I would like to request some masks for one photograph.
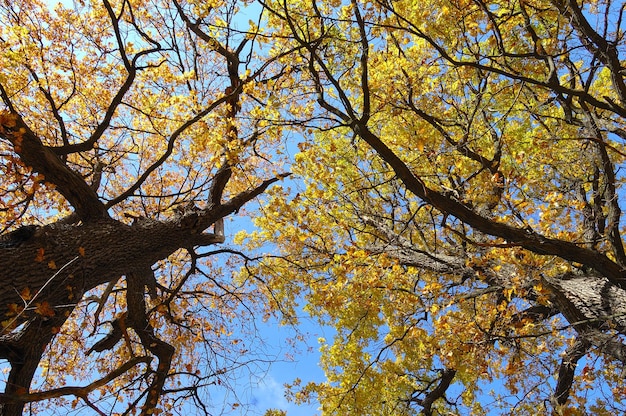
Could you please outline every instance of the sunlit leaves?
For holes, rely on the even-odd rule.
[[[451,0],[354,1],[227,2],[223,1],[62,3],[53,7],[28,1],[1,7],[0,90],[6,109],[20,114],[57,158],[88,182],[115,219],[128,223],[180,218],[184,210],[212,206],[212,177],[227,165],[231,177],[221,199],[226,199],[288,169],[294,176],[268,191],[254,220],[257,231],[237,234],[234,242],[261,256],[212,261],[213,252],[194,252],[193,244],[154,266],[159,291],[148,299],[148,318],[178,350],[171,385],[228,383],[228,369],[241,365],[233,355],[250,353],[243,339],[253,336],[253,326],[239,320],[242,309],[265,319],[277,312],[286,323],[296,323],[299,306],[335,332],[320,344],[326,383],[293,382],[295,400],[318,400],[326,414],[414,414],[420,412],[561,411],[553,401],[554,375],[575,339],[578,328],[558,315],[549,281],[593,270],[595,265],[532,246],[548,240],[567,243],[624,265],[619,207],[623,162],[624,91],[615,5],[595,1],[582,6],[581,16],[596,22],[587,28],[580,25],[575,6],[538,0],[520,2]],[[70,213],[68,204],[43,177],[30,171],[18,159],[25,130],[14,131],[17,119],[2,110],[0,132],[11,140],[0,143],[1,172],[9,185],[0,188],[1,218],[9,229],[17,221],[38,217],[41,223]],[[88,373],[84,358],[67,350],[83,351],[124,317],[126,280],[90,292],[47,353],[44,372],[50,385],[72,368],[77,378]],[[587,350],[562,414],[577,406],[587,409],[607,408],[608,395],[618,408],[623,400],[615,364],[596,347]],[[124,329],[114,348],[98,352],[97,373],[107,374],[111,360],[130,360],[148,353],[136,332]],[[150,363],[142,362],[98,391],[103,400],[131,401],[142,394],[139,375]],[[61,267],[40,248],[29,254],[51,272]],[[33,305],[35,314],[50,318],[61,311],[42,301]],[[31,299],[30,288],[18,288],[25,303]],[[6,319],[21,313],[21,305],[13,304]],[[596,389],[596,397],[585,396],[585,389]],[[82,247],[74,255],[92,255]],[[165,399],[165,410],[177,399]]]
[[[0,190],[2,231],[22,223],[48,224],[71,213],[72,208],[41,175],[30,171],[19,159],[24,129],[15,129],[17,113],[50,153],[46,156],[86,182],[115,219],[129,225],[179,219],[190,210],[212,207],[258,185],[263,180],[284,173],[282,111],[285,106],[278,91],[293,84],[281,59],[273,59],[260,45],[269,39],[259,27],[261,9],[251,1],[175,2],[110,1],[49,3],[29,1],[0,5],[0,93],[4,108],[0,113],[0,132],[3,138],[0,149],[3,184]],[[176,393],[166,397],[155,412],[170,411],[189,397],[178,392],[192,392],[196,400],[207,400],[206,386],[228,390],[235,370],[249,367],[263,356],[253,319],[266,319],[273,311],[255,291],[258,283],[253,277],[232,275],[243,262],[225,255],[214,261],[211,254],[195,253],[191,242],[185,252],[177,252],[157,265],[146,312],[148,321],[177,352],[165,387]],[[33,297],[34,288],[19,286],[19,293],[28,310],[43,319],[70,316],[65,326],[52,328],[55,341],[47,348],[36,390],[52,389],[74,380],[87,382],[114,374],[109,380],[81,393],[83,402],[47,401],[38,406],[90,406],[90,399],[111,413],[142,399],[147,383],[142,374],[158,370],[151,348],[127,322],[126,281],[120,276],[82,296],[73,286],[72,278],[51,286],[62,291],[69,301],[60,306]],[[64,266],[42,246],[27,253],[52,276]],[[214,193],[214,175],[226,166],[230,167],[227,188]],[[4,321],[8,327],[25,308],[14,303]],[[84,245],[74,250],[77,258],[89,262],[95,254]],[[88,349],[114,333],[109,344],[94,350]],[[244,24],[243,15],[255,23]]]
[[[319,106],[313,110],[305,100],[300,102],[303,114],[317,116],[316,124],[290,107],[290,116],[309,126],[294,158],[293,171],[302,177],[304,184],[268,196],[263,217],[256,222],[264,231],[250,236],[255,244],[264,239],[278,246],[282,259],[268,259],[260,270],[287,303],[305,295],[309,312],[337,331],[335,339],[322,343],[322,361],[329,382],[305,386],[297,397],[318,397],[326,414],[412,414],[432,410],[482,413],[493,409],[535,412],[551,393],[550,381],[576,332],[550,310],[553,292],[542,283],[543,276],[559,276],[585,269],[578,263],[533,253],[504,238],[493,238],[486,227],[479,232],[456,218],[454,210],[441,212],[429,204],[428,191],[419,199],[405,188],[407,170],[424,186],[463,205],[494,225],[502,224],[590,248],[613,259],[620,254],[621,236],[607,237],[604,220],[619,197],[611,187],[622,182],[613,175],[623,167],[620,133],[624,109],[615,107],[622,75],[607,57],[598,59],[578,28],[573,28],[571,11],[543,1],[517,3],[472,1],[394,2],[353,1],[346,5],[332,2],[273,2],[269,25],[282,32],[273,50],[291,42],[305,48],[297,62],[303,75],[293,97],[313,96]],[[576,377],[564,415],[577,405],[596,407],[596,398],[580,395],[604,368],[600,365],[585,367],[585,381]],[[604,37],[620,36],[610,20],[612,9],[596,3],[583,6],[583,17],[606,25]],[[365,128],[389,149],[378,146],[378,155],[365,145]],[[444,395],[436,386],[452,373],[454,384]],[[525,314],[532,306],[546,314],[538,318]],[[600,234],[591,234],[590,220],[600,224]],[[395,172],[385,163],[396,157]]]

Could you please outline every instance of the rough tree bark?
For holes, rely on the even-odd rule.
[[[25,403],[34,399],[29,393],[30,384],[46,347],[86,292],[104,283],[116,281],[123,275],[127,280],[128,326],[133,328],[148,351],[159,359],[143,408],[143,414],[149,414],[157,405],[170,364],[174,348],[158,338],[146,317],[145,286],[150,283],[151,266],[179,249],[224,242],[222,219],[241,208],[245,203],[260,194],[280,177],[270,179],[223,202],[222,194],[231,174],[229,167],[220,169],[214,177],[207,207],[203,209],[192,208],[168,220],[161,221],[137,219],[130,225],[111,218],[94,191],[81,177],[71,170],[51,148],[45,146],[17,114],[2,113],[0,127],[0,136],[10,141],[23,162],[45,176],[67,200],[75,210],[70,221],[63,220],[37,228],[14,241],[0,247],[0,316],[6,318],[0,339],[0,359],[7,359],[11,366],[5,390],[0,396],[0,415],[15,416],[22,414]],[[215,224],[216,233],[204,232]],[[41,305],[47,305],[43,314]],[[33,294],[26,299],[24,293]]]

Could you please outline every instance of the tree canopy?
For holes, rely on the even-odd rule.
[[[231,370],[245,366],[237,336],[253,330],[240,313],[266,313],[250,283],[220,271],[224,261],[214,263],[212,245],[225,241],[224,220],[287,173],[273,154],[281,135],[264,121],[266,95],[262,85],[283,71],[276,57],[258,55],[254,31],[246,24],[241,30],[233,21],[245,3],[105,2],[73,2],[53,6],[37,1],[3,3],[0,7],[0,95],[3,105],[0,121],[2,165],[1,214],[3,230],[0,314],[3,321],[0,356],[11,364],[1,401],[3,415],[19,415],[27,402],[33,414],[48,405],[54,408],[64,402],[46,400],[69,396],[68,407],[87,406],[102,414],[142,408],[144,414],[170,410],[186,398],[208,412],[204,387],[225,383]],[[41,387],[28,394],[38,367],[41,372]],[[98,390],[101,404],[91,402]],[[74,388],[73,381],[89,381]]]
[[[86,406],[101,414],[177,412],[189,404],[208,414],[212,412],[205,394],[243,364],[239,357],[254,334],[246,332],[249,316],[274,314],[296,326],[298,305],[337,332],[333,339],[320,339],[325,382],[294,381],[288,393],[298,402],[318,402],[323,414],[407,415],[511,413],[616,414],[624,411],[623,367],[626,362],[626,254],[622,238],[626,91],[621,3],[565,0],[233,1],[98,1],[48,5],[31,0],[0,5],[0,131],[1,161],[0,314],[3,318],[0,354],[11,365],[0,401],[4,416],[48,408]],[[255,231],[240,231],[226,247],[210,247],[227,241],[223,221],[254,199],[262,201],[254,213]]]
[[[296,194],[273,190],[266,213],[256,221],[265,230],[254,238],[277,241],[283,257],[266,261],[258,271],[272,276],[290,300],[294,292],[306,297],[308,311],[336,328],[337,335],[321,345],[327,382],[305,385],[299,398],[317,397],[325,414],[471,414],[498,413],[613,414],[623,412],[625,261],[621,220],[626,103],[623,58],[623,3],[564,1],[446,1],[278,2],[269,4],[271,26],[281,29],[283,48],[297,47],[298,91],[306,117],[295,117],[306,129],[293,169],[308,185]]]

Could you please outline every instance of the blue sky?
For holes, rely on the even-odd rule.
[[[310,405],[297,405],[288,401],[285,397],[285,383],[291,384],[297,378],[301,379],[303,385],[311,381],[321,382],[325,379],[324,374],[318,365],[320,358],[318,338],[332,339],[334,329],[320,325],[304,311],[300,310],[298,317],[297,335],[294,328],[281,325],[275,317],[265,322],[260,318],[256,319],[255,326],[258,330],[258,336],[264,340],[268,356],[275,356],[276,360],[268,366],[267,370],[252,376],[250,380],[242,379],[236,393],[240,401],[248,405],[231,414],[252,415],[263,415],[266,410],[271,409],[286,410],[288,416],[312,416],[320,414],[317,402]],[[246,205],[240,214],[228,218],[225,224],[226,247],[230,246],[237,251],[240,247],[232,246],[234,235],[243,229],[249,232],[256,230],[251,220],[260,211],[265,197],[261,196]],[[294,194],[301,185],[293,178],[289,178],[281,183],[285,189],[290,188]],[[267,246],[262,249],[264,253],[272,252],[275,247]],[[288,146],[286,151],[291,152],[295,146]],[[300,339],[292,343],[296,336],[300,334]],[[247,253],[249,255],[258,255],[259,253]],[[299,304],[304,305],[304,300]]]
[[[300,345],[300,352],[290,360],[278,361],[272,364],[266,374],[260,376],[257,386],[251,385],[250,392],[241,392],[249,398],[250,410],[262,414],[270,407],[287,411],[288,416],[312,416],[318,414],[318,404],[306,405],[296,405],[287,401],[284,395],[284,383],[292,383],[294,379],[299,378],[305,381],[320,381],[324,380],[324,374],[318,366],[319,356],[317,338],[324,336],[323,328],[317,326],[305,318],[300,326],[300,330],[304,332],[310,331],[310,335],[307,345]],[[281,326],[275,322],[269,322],[259,327],[263,334],[268,340],[272,344],[277,342],[281,344],[291,335],[289,329]],[[246,409],[242,409],[242,414],[247,414]],[[289,347],[285,347],[285,353]]]

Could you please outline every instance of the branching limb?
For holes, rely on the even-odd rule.
[[[590,342],[584,339],[579,337],[572,346],[567,349],[563,358],[559,369],[557,385],[554,394],[554,399],[557,405],[563,405],[567,402],[573,381],[577,363],[586,353],[590,346]]]
[[[398,177],[410,191],[442,212],[448,213],[481,232],[488,235],[502,238],[535,253],[546,255],[554,255],[564,259],[581,263],[597,270],[612,281],[616,285],[626,288],[626,281],[624,281],[621,267],[603,254],[582,247],[572,242],[545,237],[536,233],[486,218],[476,213],[461,203],[439,192],[428,187],[422,179],[415,175],[396,153],[389,148],[384,142],[365,125],[358,122],[353,122],[352,127],[357,134],[366,141],[395,172]]]
[[[624,80],[617,42],[611,42],[594,30],[592,26],[585,16],[585,12],[580,7],[577,1],[573,0],[553,0],[552,2],[559,10],[564,15],[571,19],[571,23],[578,32],[581,39],[581,43],[595,56],[599,57],[601,61],[610,71],[613,87],[619,98],[621,105],[626,104],[626,84]]]
[[[46,181],[55,185],[56,189],[63,195],[81,219],[85,221],[109,218],[106,208],[100,200],[92,187],[88,185],[82,177],[68,167],[62,160],[51,148],[44,146],[39,138],[17,113],[5,113],[0,113],[0,136],[10,141],[23,163],[44,176]]]
[[[441,370],[441,376],[437,385],[434,389],[427,393],[425,399],[414,399],[415,402],[423,407],[422,414],[426,416],[432,416],[433,414],[432,407],[435,401],[445,397],[445,393],[452,382],[456,374],[456,370],[445,368],[447,369]]]
[[[142,357],[135,357],[120,366],[105,376],[83,387],[75,386],[69,386],[33,393],[18,395],[8,395],[4,393],[0,393],[0,403],[18,403],[20,402],[27,403],[57,398],[64,396],[72,395],[83,399],[87,399],[89,394],[100,387],[105,385],[140,363],[144,363],[149,364],[152,358],[144,356]]]
[[[153,273],[152,270],[146,269],[127,274],[127,291],[128,323],[135,331],[139,337],[143,346],[158,358],[158,363],[157,368],[154,372],[153,378],[148,387],[148,391],[141,415],[151,415],[157,407],[160,398],[163,393],[163,389],[171,366],[171,362],[175,351],[174,347],[156,336],[154,329],[149,322],[146,311],[145,294],[145,282],[149,275]]]
[[[560,313],[558,309],[553,307],[542,305],[534,305],[516,314],[512,317],[511,322],[513,325],[529,320],[532,322],[540,322],[545,320]]]
[[[146,168],[133,185],[132,185],[116,197],[107,203],[107,209],[119,203],[134,194],[150,176],[155,171],[167,161],[173,153],[176,142],[183,133],[221,105],[228,101],[228,97],[221,97],[202,110],[179,126],[169,137],[167,147],[165,151],[153,164]]]
[[[276,176],[276,177],[265,180],[260,184],[254,188],[240,193],[230,199],[219,206],[216,211],[223,215],[218,216],[222,218],[229,214],[237,211],[247,202],[262,194],[270,185],[291,175],[290,173],[284,173]]]

